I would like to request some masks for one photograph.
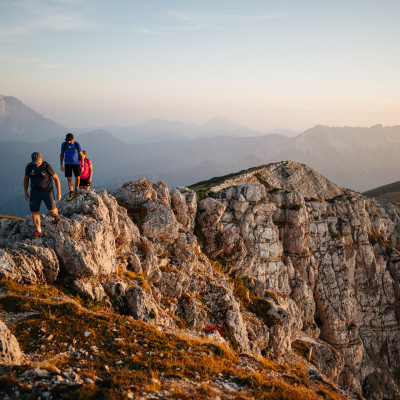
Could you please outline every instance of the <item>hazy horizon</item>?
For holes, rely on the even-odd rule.
[[[390,0],[382,2],[357,0],[332,2],[302,1],[279,2],[266,0],[204,2],[172,0],[167,3],[160,0],[149,2],[124,0],[112,3],[102,0],[21,0],[17,2],[0,2],[0,58],[1,64],[0,87],[4,95],[16,97],[41,114],[66,126],[90,127],[108,125],[128,126],[154,119],[200,124],[219,115],[244,126],[263,132],[279,127],[299,131],[321,124],[331,126],[348,126],[399,125],[398,110],[400,106],[400,80],[397,66],[400,59],[398,47],[400,3]]]

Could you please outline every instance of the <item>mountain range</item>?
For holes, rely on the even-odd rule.
[[[87,152],[93,163],[94,173],[93,186],[109,188],[117,186],[127,180],[139,179],[145,176],[153,181],[162,180],[169,185],[186,185],[249,168],[284,160],[292,160],[307,164],[343,187],[358,191],[364,191],[399,180],[400,162],[400,126],[386,127],[379,125],[367,128],[315,126],[294,137],[273,133],[266,135],[230,122],[220,116],[202,125],[154,120],[127,128],[109,127],[76,134],[76,138]],[[54,165],[60,175],[59,158],[60,146],[68,129],[38,114],[14,97],[0,96],[0,167],[2,172],[0,176],[0,213],[22,215],[27,214],[27,205],[22,196],[22,175],[33,151],[40,151],[48,162]],[[65,179],[61,179],[65,191]]]

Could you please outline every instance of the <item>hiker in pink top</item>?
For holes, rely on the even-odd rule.
[[[86,151],[82,151],[83,159],[80,163],[81,170],[80,183],[80,189],[89,190],[91,185],[93,170],[91,160],[87,158],[87,156]]]

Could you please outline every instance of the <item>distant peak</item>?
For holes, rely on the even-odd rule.
[[[203,124],[201,126],[202,128],[223,129],[229,129],[227,130],[237,129],[241,127],[242,126],[238,124],[231,121],[224,117],[220,116],[217,116],[207,121]]]
[[[229,121],[228,120],[228,119],[220,115],[217,116],[207,121],[208,122],[231,122]]]
[[[83,133],[78,136],[79,141],[80,140],[84,139],[93,139],[95,138],[99,140],[105,140],[107,139],[118,142],[123,143],[121,140],[116,137],[105,130],[103,129],[98,129]]]

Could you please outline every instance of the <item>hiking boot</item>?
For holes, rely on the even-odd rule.
[[[42,236],[43,234],[43,232],[41,231],[36,230],[34,234],[32,235],[35,237]]]
[[[72,191],[71,190],[69,197],[68,196],[67,201],[71,201],[72,199],[76,197],[75,193]]]
[[[76,190],[74,193],[74,197],[76,197],[80,195],[80,193]]]
[[[61,218],[59,214],[57,214],[54,216],[55,222],[57,224],[61,222]]]

